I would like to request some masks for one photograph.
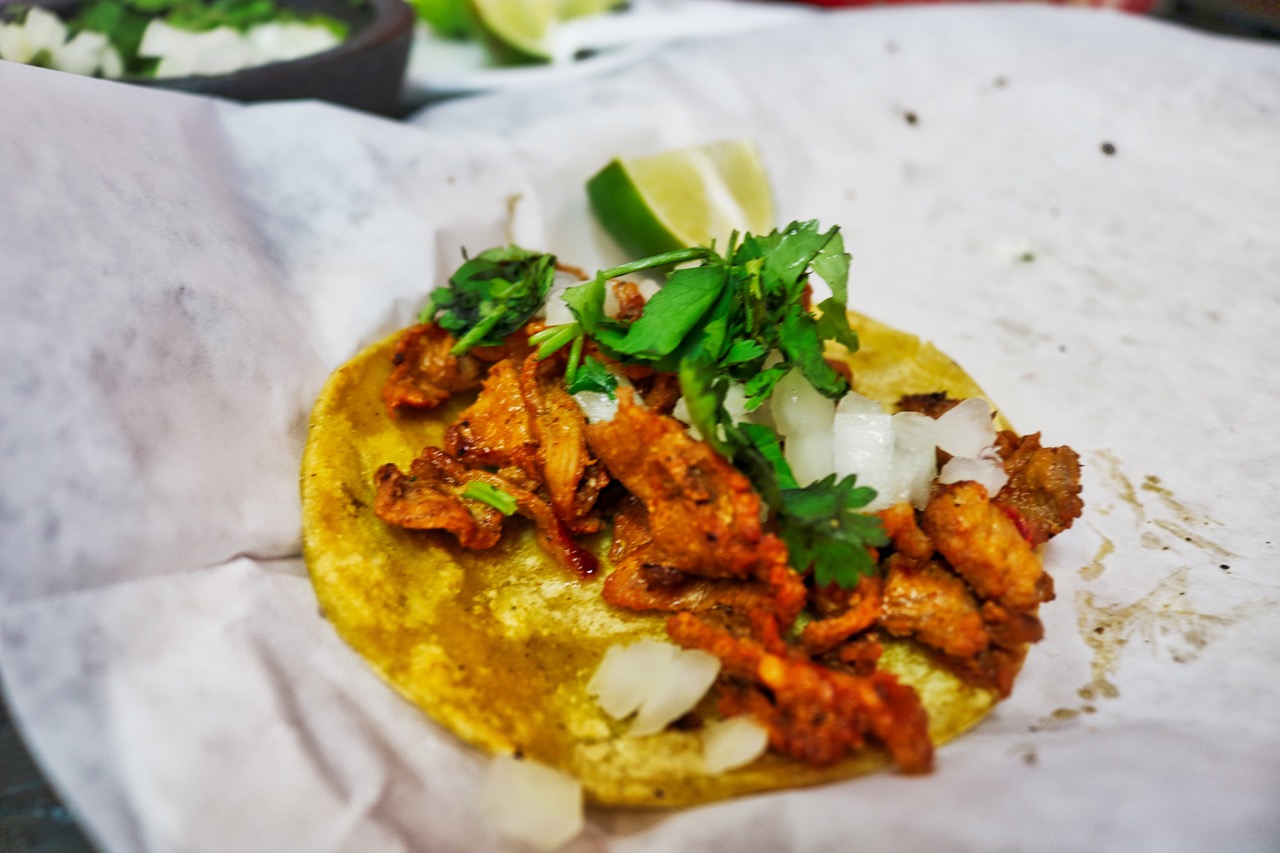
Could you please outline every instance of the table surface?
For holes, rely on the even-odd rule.
[[[16,730],[0,691],[0,851],[7,853],[94,853],[95,849],[38,768]],[[1272,6],[1270,0],[1166,0],[1158,16],[1199,28],[1256,38],[1280,39],[1280,7]]]

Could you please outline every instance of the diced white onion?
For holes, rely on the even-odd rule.
[[[242,34],[230,27],[223,26],[198,34],[195,39],[196,54],[192,62],[191,73],[204,76],[215,76],[235,72],[254,64],[253,51],[246,39]]]
[[[936,420],[935,433],[937,445],[946,452],[957,457],[976,457],[995,442],[995,432],[990,409],[986,401],[980,398],[970,398],[959,403]]]
[[[103,56],[109,44],[107,37],[100,33],[89,31],[82,31],[53,52],[52,63],[57,70],[84,75],[93,75],[100,69]]]
[[[891,417],[887,414],[849,414],[841,413],[835,416],[833,466],[838,479],[855,473],[859,484],[874,488],[879,493],[884,493],[890,488],[891,482],[894,444]]]
[[[789,436],[795,433],[830,431],[835,411],[835,404],[815,390],[799,369],[793,369],[777,383],[770,399],[770,406],[773,420],[780,435]]]
[[[581,832],[584,823],[582,786],[578,780],[551,767],[529,760],[520,760],[506,756],[499,756],[492,761],[485,775],[481,800],[483,813],[498,833],[511,839],[527,843],[540,850],[549,851],[560,846]]]
[[[561,325],[574,322],[575,318],[568,306],[563,300],[564,292],[571,287],[577,286],[583,283],[576,275],[562,271],[557,271],[552,284],[548,291],[545,303],[545,318],[548,326]]]
[[[837,415],[873,414],[883,413],[883,406],[879,403],[855,392],[849,391],[839,402],[836,408]]]
[[[245,35],[254,57],[255,64],[293,60],[328,50],[340,43],[339,37],[326,27],[296,22],[269,22],[252,27]]]
[[[111,79],[117,79],[124,75],[124,65],[123,60],[117,49],[113,46],[108,46],[103,53],[101,63],[101,73],[104,78]]]
[[[581,391],[572,396],[583,411],[589,423],[598,423],[612,420],[616,416],[619,406],[619,402],[616,396],[610,397],[606,392],[590,391]]]
[[[805,431],[789,435],[786,439],[784,456],[800,486],[806,486],[829,475],[834,472],[834,450],[835,438],[832,428],[818,431]]]
[[[703,754],[706,773],[716,774],[747,765],[762,755],[768,747],[768,734],[766,729],[747,716],[739,716],[709,724],[703,731]]]
[[[67,31],[66,24],[57,15],[38,6],[31,6],[28,11],[23,23],[25,39],[31,53],[32,58],[43,50],[51,55],[66,42]]]
[[[156,58],[193,52],[191,41],[196,33],[172,27],[160,19],[153,19],[145,28],[138,50],[139,56]]]
[[[651,640],[643,640],[631,645],[610,647],[587,685],[588,694],[596,696],[603,710],[615,719],[622,719],[636,711],[647,697],[662,680],[678,650],[673,644]]]
[[[695,707],[715,681],[720,669],[720,661],[715,657],[700,650],[679,650],[672,659],[661,680],[643,701],[629,732],[631,736],[645,736],[661,732],[668,725]]]
[[[868,508],[874,511],[902,501],[910,502],[916,509],[923,509],[928,500],[931,486],[937,475],[936,446],[933,431],[934,420],[918,413],[902,412],[892,416],[891,421],[894,437],[894,451],[890,486],[883,495],[879,495]]]
[[[996,496],[1008,481],[1008,476],[999,457],[992,452],[980,457],[954,457],[943,466],[938,478],[938,482],[945,484],[963,481],[974,481],[984,486],[990,496]]]

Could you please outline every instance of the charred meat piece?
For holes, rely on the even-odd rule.
[[[539,362],[535,356],[529,356],[520,371],[519,384],[528,419],[530,437],[537,449],[538,478],[545,487],[556,514],[573,533],[591,533],[602,529],[603,521],[594,510],[600,492],[609,482],[608,472],[588,451],[586,433],[587,422],[581,408],[566,389],[563,382],[564,358],[549,358]]]
[[[882,606],[882,584],[879,576],[864,576],[855,588],[847,590],[831,585],[823,591],[826,597],[827,609],[835,611],[827,618],[810,621],[801,632],[801,642],[808,653],[816,656],[831,650],[852,636],[869,628],[880,618]],[[833,597],[841,598],[844,602],[838,609],[830,605]]]
[[[768,652],[761,643],[692,613],[677,613],[668,620],[668,633],[680,646],[705,650],[722,661],[720,710],[726,717],[747,713],[767,728],[772,749],[814,765],[830,765],[865,744],[869,734],[885,746],[902,771],[923,772],[931,768],[933,749],[927,730],[927,716],[917,694],[888,673],[879,671],[864,677],[829,669],[801,655],[782,655]]]
[[[1016,525],[1003,510],[990,501],[984,487],[970,480],[938,487],[925,508],[922,527],[932,540],[937,550],[983,600],[994,600],[1012,610],[1032,611],[1042,602],[1053,598],[1051,577],[1044,573],[1039,559]]]
[[[375,512],[385,523],[413,529],[444,529],[454,533],[465,547],[480,549],[494,547],[501,535],[502,514],[485,503],[460,496],[470,482],[483,482],[503,491],[516,500],[518,513],[536,524],[540,546],[562,565],[582,577],[594,574],[599,564],[592,554],[576,542],[545,500],[496,474],[476,469],[468,469],[439,448],[429,447],[411,464],[407,477],[392,463],[381,466],[376,475],[378,492],[375,501]]]
[[[454,534],[462,546],[471,549],[487,549],[496,545],[501,535],[504,515],[484,502],[461,496],[469,481],[465,469],[437,448],[429,448],[411,463],[408,476],[391,463],[381,466],[376,473],[377,491],[375,501],[375,514],[386,523],[410,529],[442,529]]]
[[[921,561],[928,559],[933,553],[933,543],[919,527],[915,511],[909,503],[899,503],[877,513],[883,523],[886,534],[890,539],[894,549],[897,553],[914,560]]]
[[[631,281],[622,280],[612,282],[612,292],[618,304],[618,310],[614,319],[625,322],[634,322],[642,316],[646,302],[645,298],[638,285]]]
[[[997,503],[1015,509],[1023,522],[1028,536],[1033,545],[1039,545],[1071,526],[1082,511],[1079,456],[1069,447],[1042,448],[1039,433],[1020,437],[1009,431],[1001,431],[997,436],[997,448],[1010,479],[995,498]]]
[[[478,388],[487,364],[475,354],[456,356],[449,353],[456,341],[448,332],[431,323],[414,325],[403,333],[397,342],[393,357],[394,368],[382,390],[383,399],[389,414],[394,415],[402,408],[431,409],[446,401],[452,394]]]
[[[936,560],[916,562],[899,553],[886,560],[883,611],[879,623],[888,633],[898,637],[912,636],[921,642],[952,656],[970,657],[989,647],[990,638],[978,605],[962,580]]]
[[[923,414],[935,419],[940,417],[962,401],[950,398],[945,390],[931,393],[904,395],[898,400],[897,407],[899,411],[912,412]]]
[[[765,537],[761,545],[765,560],[771,560],[774,569],[760,573],[759,578],[708,578],[647,561],[652,538],[614,562],[617,567],[604,581],[604,601],[631,610],[686,611],[725,610],[743,613],[762,612],[789,626],[804,605],[805,592],[804,581],[786,565],[786,547],[775,537]],[[618,542],[617,521],[614,521],[614,544]],[[623,538],[636,536],[624,527]]]
[[[763,536],[760,517],[761,502],[747,479],[709,446],[688,436],[680,421],[642,409],[627,389],[619,389],[620,409],[612,420],[587,426],[588,445],[613,476],[646,505],[652,540],[645,562],[709,577],[750,577],[761,567],[760,548]]]
[[[535,453],[532,448],[529,419],[520,389],[519,376],[515,362],[507,358],[493,365],[477,398],[446,431],[445,450],[467,467],[518,468],[531,475],[536,475]]]

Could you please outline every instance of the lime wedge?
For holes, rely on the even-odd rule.
[[[467,0],[408,0],[419,18],[431,26],[439,35],[449,38],[464,38],[469,32]]]
[[[628,0],[558,0],[558,15],[561,20],[566,20],[598,14],[610,11],[624,4]]]
[[[556,17],[558,0],[470,0],[478,30],[497,59],[504,64],[515,64],[551,61],[547,35]]]
[[[766,173],[755,145],[745,139],[671,151],[650,157],[632,159],[616,158],[588,181],[587,194],[599,223],[627,252],[638,258],[691,246],[710,246],[713,240],[722,251],[732,231],[766,233],[773,229],[773,201]]]

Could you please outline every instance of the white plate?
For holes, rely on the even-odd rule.
[[[408,109],[446,98],[470,93],[527,88],[603,73],[633,62],[655,46],[678,39],[711,37],[779,26],[819,13],[816,8],[789,4],[752,2],[748,0],[633,0],[628,9],[565,22],[554,28],[549,46],[553,61],[548,64],[498,67],[480,43],[443,39],[424,24],[417,26],[402,95],[403,106]]]

